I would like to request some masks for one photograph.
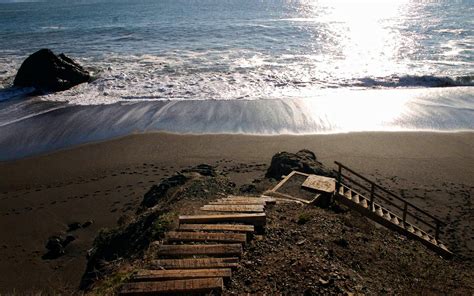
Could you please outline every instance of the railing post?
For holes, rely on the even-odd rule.
[[[404,227],[406,227],[406,223],[407,209],[408,205],[405,201],[404,205],[403,216],[403,223]]]
[[[337,192],[339,192],[342,180],[342,169],[341,164],[337,163],[338,167],[338,171],[337,182],[336,188]]]
[[[438,241],[440,232],[440,225],[439,221],[436,221],[436,227],[435,236],[435,240]]]
[[[373,210],[373,207],[375,195],[374,192],[375,194],[375,185],[372,181],[371,186],[371,190],[370,201],[370,205],[369,209],[372,210]]]

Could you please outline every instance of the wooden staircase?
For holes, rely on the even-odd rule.
[[[378,223],[388,228],[421,242],[434,251],[445,257],[450,257],[453,255],[442,242],[440,239],[441,229],[445,224],[438,219],[411,203],[369,180],[363,176],[338,162],[335,163],[338,165],[336,188],[334,196],[336,200],[359,212]],[[365,194],[359,193],[363,191],[368,193]],[[434,234],[428,232],[431,229]],[[356,191],[355,188],[361,189]]]
[[[179,216],[179,227],[174,231],[166,232],[165,237],[165,243],[158,246],[158,259],[154,260],[143,270],[136,272],[129,281],[122,286],[118,295],[163,295],[190,294],[194,295],[207,294],[220,294],[225,284],[230,278],[232,274],[232,269],[236,268],[245,246],[255,232],[263,232],[266,221],[265,207],[275,203],[275,199],[267,197],[228,196],[209,203],[201,208],[202,211],[216,213],[207,215]]]

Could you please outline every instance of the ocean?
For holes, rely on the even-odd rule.
[[[122,1],[114,0],[26,1],[0,0],[0,160],[9,160],[138,132],[161,131],[185,133],[306,134],[369,131],[424,131],[447,132],[470,131],[474,130],[474,1],[411,1],[407,0],[349,1],[212,0],[152,0]],[[64,92],[32,96],[33,89],[12,87],[13,79],[22,61],[30,54],[42,48],[48,48],[76,59],[97,77],[93,82],[80,85]]]

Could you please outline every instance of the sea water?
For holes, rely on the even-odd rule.
[[[160,130],[185,133],[307,134],[361,131],[469,131],[474,129],[474,1],[342,0],[285,0],[170,0],[106,1],[101,0],[29,1],[0,0],[0,159],[11,159],[136,132]],[[80,85],[64,92],[30,96],[34,89],[12,87],[14,76],[22,61],[30,54],[41,48],[48,48],[76,59],[97,77],[93,82]]]

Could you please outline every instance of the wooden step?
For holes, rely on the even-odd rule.
[[[227,224],[181,224],[179,227],[178,231],[229,231],[236,232],[253,233],[255,230],[253,225],[249,225]]]
[[[453,255],[445,246],[441,247],[439,242],[434,238],[422,230],[407,222],[403,223],[403,219],[397,216],[392,212],[375,202],[371,208],[369,205],[368,199],[359,194],[355,194],[350,201],[343,195],[336,195],[337,200],[349,207],[354,209],[376,222],[390,229],[398,232],[409,237],[420,241],[428,247],[444,257],[449,258]],[[360,196],[360,201],[358,200]]]
[[[224,223],[237,223],[250,224],[256,226],[264,226],[266,222],[266,217],[265,213],[250,213],[248,214],[237,214],[215,215],[206,215],[184,216],[179,216],[179,220],[180,224],[201,224]]]
[[[271,197],[259,197],[239,196],[233,196],[231,195],[229,196],[220,200],[231,201],[246,201],[251,202],[249,201],[259,202],[263,201],[267,204],[275,204],[276,202],[275,198]]]
[[[179,259],[162,259],[154,260],[150,263],[150,267],[161,269],[193,269],[226,268],[237,268],[238,264],[239,257],[229,257],[227,258],[201,258]]]
[[[226,212],[264,212],[264,206],[262,205],[206,205],[200,208],[200,209],[204,211]]]
[[[139,282],[127,283],[122,286],[118,295],[156,295],[186,293],[221,293],[223,288],[223,278],[204,278],[202,279],[174,280],[170,281],[148,282]]]
[[[241,244],[216,244],[210,245],[160,245],[158,249],[158,255],[163,256],[182,256],[197,255],[220,256],[240,256],[243,250]]]
[[[132,277],[131,281],[157,281],[174,280],[178,280],[202,278],[231,278],[231,268],[223,268],[221,269],[195,269],[173,270],[140,270]]]
[[[166,233],[166,239],[170,242],[179,242],[177,241],[186,242],[209,242],[232,243],[238,243],[245,244],[247,239],[246,234],[238,233],[221,233],[199,232],[179,232],[171,231]]]
[[[242,200],[224,199],[220,199],[218,200],[209,202],[209,205],[266,205],[266,203],[263,199],[262,201],[258,200],[259,201],[253,200]]]

